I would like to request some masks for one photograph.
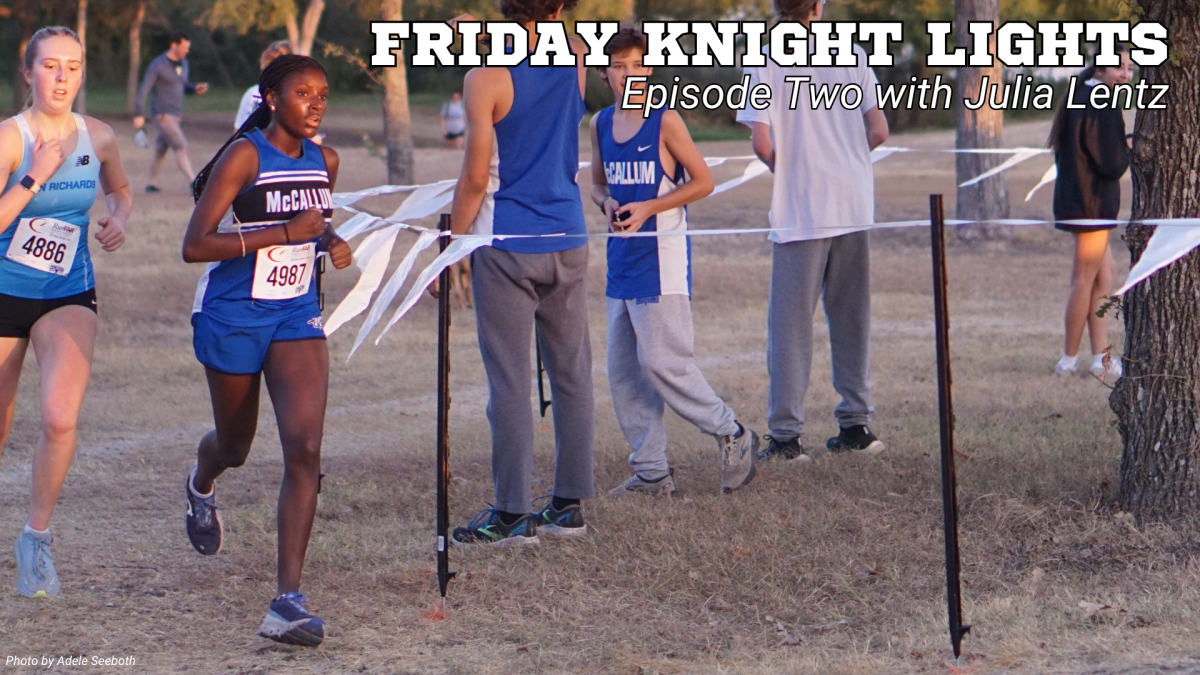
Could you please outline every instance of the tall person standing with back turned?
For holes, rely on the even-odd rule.
[[[494,508],[482,510],[471,523],[452,532],[455,545],[537,543],[537,529],[550,536],[586,533],[580,500],[593,497],[594,403],[591,372],[591,348],[586,307],[587,239],[580,192],[576,180],[585,78],[582,41],[572,40],[576,66],[531,67],[528,58],[516,67],[478,67],[466,74],[464,92],[467,117],[467,148],[452,207],[452,225],[454,234],[574,235],[503,240],[473,253],[472,282],[480,347],[489,386],[488,418],[492,434],[492,469],[495,494]],[[552,498],[538,513],[530,513],[530,485],[534,451],[530,345],[536,323],[554,400],[553,413],[557,454]],[[500,0],[499,9],[506,19],[523,24],[529,33],[529,52],[537,46],[537,21],[559,21],[564,10],[573,9],[576,0]]]
[[[41,380],[41,436],[33,456],[32,485],[29,517],[15,545],[19,593],[29,597],[55,596],[61,588],[50,552],[49,522],[77,446],[76,424],[89,379],[97,328],[97,307],[94,271],[88,248],[89,212],[101,187],[110,215],[99,219],[95,236],[105,251],[114,251],[123,244],[125,224],[132,209],[132,199],[112,129],[97,120],[70,112],[84,76],[82,47],[76,34],[66,27],[48,27],[32,35],[25,54],[24,75],[31,88],[31,107],[0,125],[0,179],[5,185],[0,205],[0,317],[0,447],[7,438],[13,420],[18,383],[27,349],[32,342]]]
[[[870,152],[888,138],[888,122],[876,102],[876,79],[861,48],[854,46],[857,67],[781,67],[770,60],[766,66],[746,69],[751,75],[751,86],[768,83],[773,95],[767,110],[744,109],[736,117],[751,128],[754,153],[773,170],[775,185],[771,206],[772,273],[768,306],[768,445],[758,458],[766,460],[807,458],[802,443],[805,427],[804,401],[811,371],[814,315],[818,301],[823,299],[830,336],[833,386],[843,399],[834,411],[840,431],[825,443],[830,452],[880,453],[885,447],[868,428],[871,416],[869,371],[871,316],[869,231],[874,219],[873,174]],[[857,110],[838,105],[826,110],[809,100],[809,91],[823,86],[840,87],[858,85],[863,97]],[[807,25],[822,18],[825,0],[773,0],[779,19]],[[809,77],[809,86],[801,86],[796,106],[790,106],[791,76]]]
[[[258,634],[285,643],[312,646],[320,645],[325,635],[323,620],[307,611],[307,597],[298,590],[316,508],[324,418],[328,391],[329,360],[314,271],[318,251],[326,250],[338,270],[351,264],[351,249],[329,227],[339,163],[337,152],[312,143],[325,112],[328,84],[324,68],[310,56],[288,55],[277,58],[260,74],[261,105],[199,174],[193,189],[197,204],[185,236],[183,255],[185,262],[210,262],[198,286],[192,317],[196,357],[205,367],[216,427],[199,441],[197,462],[185,479],[186,530],[193,547],[203,555],[215,555],[221,548],[223,532],[215,501],[215,480],[226,470],[245,463],[256,432],[261,381],[265,378],[277,420],[284,459],[284,475],[278,502],[278,550],[277,591]]]

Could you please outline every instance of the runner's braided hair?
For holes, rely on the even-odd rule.
[[[308,70],[315,70],[326,76],[326,69],[313,57],[291,54],[286,54],[276,58],[261,72],[258,85],[261,101],[254,111],[241,126],[225,143],[197,175],[192,185],[193,199],[198,202],[202,194],[214,167],[225,150],[234,142],[255,129],[265,129],[272,121],[272,112],[266,101],[266,93],[278,90],[291,75]]]

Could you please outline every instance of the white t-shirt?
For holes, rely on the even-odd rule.
[[[868,66],[865,52],[855,44],[859,64],[854,67],[780,67],[768,58],[767,66],[744,69],[751,76],[750,91],[761,82],[771,87],[770,105],[765,110],[756,110],[748,105],[737,113],[737,121],[747,125],[755,121],[769,125],[775,148],[774,186],[769,219],[774,230],[768,238],[777,243],[828,238],[867,229],[874,223],[873,173],[864,119],[866,113],[877,106],[876,77]],[[862,102],[856,110],[846,110],[838,98],[827,111],[823,105],[814,109],[810,99],[810,85],[818,90],[824,85],[840,85],[855,84],[862,88]],[[793,85],[783,78],[791,76],[808,76],[811,80],[799,83],[800,90],[795,110],[789,109]],[[847,101],[852,104],[857,95],[847,94]]]
[[[254,85],[249,88],[244,94],[241,100],[233,128],[238,130],[254,111],[260,103],[261,99],[258,86]]]

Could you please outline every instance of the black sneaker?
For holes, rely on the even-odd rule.
[[[539,544],[535,516],[528,514],[523,515],[514,523],[507,525],[502,522],[496,510],[489,508],[478,513],[466,527],[455,528],[450,536],[452,544],[462,547],[481,545],[505,546],[513,543],[531,545]]]
[[[838,436],[828,439],[825,447],[832,453],[838,453],[851,452],[870,455],[875,455],[884,451],[886,447],[869,429],[865,424],[841,428]]]
[[[161,189],[154,185],[147,185],[145,189],[145,193],[162,193]]]
[[[757,455],[757,461],[780,461],[789,462],[795,460],[803,462],[812,460],[805,452],[798,437],[788,441],[781,441],[769,435],[764,435],[763,439],[767,441],[767,447]]]
[[[189,539],[194,548],[203,555],[214,555],[220,551],[222,544],[222,523],[215,502],[215,489],[206,497],[197,496],[193,487],[193,480],[197,467],[193,467],[187,475],[185,483],[185,498],[187,507],[186,524],[186,531]]]
[[[551,537],[568,537],[586,534],[588,528],[583,518],[581,505],[577,503],[569,505],[560,510],[554,508],[552,495],[547,495],[535,501],[534,506],[536,510],[536,502],[546,498],[547,502],[543,508],[530,515],[536,523],[537,530]]]
[[[297,592],[289,592],[273,599],[269,606],[269,610],[257,634],[278,642],[295,645],[315,647],[321,644],[325,635],[322,619],[307,612],[306,605],[307,599],[304,594]]]

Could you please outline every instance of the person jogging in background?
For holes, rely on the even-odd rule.
[[[691,281],[690,239],[684,236],[661,237],[609,238],[607,248],[608,375],[617,419],[632,451],[629,462],[634,474],[608,494],[675,495],[678,487],[668,462],[664,404],[705,433],[716,437],[722,466],[721,487],[726,494],[742,487],[754,477],[758,436],[738,423],[734,411],[717,396],[694,361],[694,331],[690,305]],[[647,118],[640,109],[618,110],[616,104],[597,113],[591,120],[593,202],[604,211],[612,232],[685,232],[688,228],[686,205],[713,192],[712,174],[691,138],[682,117],[674,110],[653,110]],[[622,101],[627,76],[650,77],[652,69],[642,65],[647,40],[639,29],[625,26],[605,45],[610,65],[599,70],[618,101]],[[644,105],[645,93],[629,98],[634,105]]]
[[[89,380],[97,329],[97,295],[88,239],[91,210],[100,188],[110,215],[97,219],[95,237],[105,251],[114,252],[123,244],[125,225],[132,209],[132,198],[112,128],[93,118],[72,114],[72,105],[84,78],[83,48],[74,31],[64,27],[42,28],[31,37],[24,56],[23,73],[31,92],[31,107],[0,124],[0,180],[5,186],[0,198],[0,341],[0,448],[7,439],[13,421],[18,385],[28,347],[32,344],[40,377],[41,434],[32,458],[32,484],[29,515],[15,545],[18,592],[27,597],[57,596],[60,585],[50,550],[49,523],[77,446],[77,420]]]
[[[224,538],[215,500],[215,480],[226,470],[246,462],[257,427],[261,381],[265,379],[277,419],[284,460],[284,474],[278,504],[278,552],[277,591],[258,633],[275,641],[308,646],[320,645],[325,635],[323,620],[307,611],[307,597],[299,591],[304,560],[316,510],[324,419],[328,389],[329,360],[314,271],[318,253],[327,250],[336,269],[345,268],[352,260],[351,248],[331,230],[332,194],[340,166],[337,152],[312,143],[326,110],[328,84],[324,68],[310,56],[286,55],[275,60],[259,75],[262,103],[200,173],[192,189],[197,202],[183,244],[184,261],[209,263],[198,285],[192,317],[195,355],[205,367],[216,427],[200,440],[196,463],[185,480],[186,532],[194,548],[203,555],[216,555]]]
[[[759,459],[807,459],[802,441],[805,430],[804,401],[811,371],[813,318],[818,300],[823,299],[830,335],[834,389],[843,397],[834,412],[841,431],[825,444],[830,452],[881,452],[885,447],[867,427],[871,420],[869,369],[870,341],[870,276],[868,231],[874,221],[873,173],[869,152],[887,139],[888,124],[876,101],[876,79],[861,48],[856,45],[857,67],[781,67],[771,60],[765,67],[747,68],[752,85],[769,84],[773,96],[764,111],[749,107],[738,112],[737,120],[751,128],[754,152],[774,173],[775,186],[771,204],[772,271],[768,310],[768,444]],[[850,84],[860,86],[863,99],[857,111],[837,105],[825,110],[809,101],[809,91]],[[780,20],[797,21],[806,26],[822,17],[825,0],[774,0],[774,8]],[[797,104],[789,110],[794,76],[807,77],[811,86],[800,87]]]
[[[234,123],[234,130],[240,129],[245,122],[258,107],[262,99],[257,83],[248,88],[241,99]],[[275,59],[281,56],[295,53],[289,40],[280,40],[270,44],[260,55],[260,74]]]
[[[452,540],[456,545],[538,543],[538,530],[550,536],[586,533],[580,500],[593,497],[594,406],[586,286],[588,251],[582,203],[575,178],[578,168],[578,130],[585,111],[583,97],[586,77],[583,42],[571,40],[576,66],[531,67],[528,58],[516,67],[478,67],[466,74],[464,92],[468,132],[464,160],[452,207],[452,229],[455,234],[569,235],[505,239],[472,253],[472,282],[480,347],[489,387],[488,417],[492,436],[492,470],[495,493],[494,508],[484,509],[466,526],[453,529]],[[552,497],[542,509],[530,514],[530,487],[534,448],[530,345],[536,323],[553,396],[556,461]],[[557,21],[577,0],[502,0],[499,8],[505,19],[522,23],[528,31],[531,54],[536,44],[535,21]]]
[[[1120,66],[1087,68],[1078,77],[1084,84],[1075,90],[1075,109],[1067,110],[1065,99],[1056,113],[1047,144],[1054,150],[1057,175],[1054,191],[1053,210],[1057,228],[1073,234],[1074,252],[1070,289],[1065,314],[1065,336],[1063,354],[1055,368],[1056,377],[1069,376],[1077,371],[1077,356],[1085,325],[1088,329],[1093,359],[1089,371],[1097,378],[1120,377],[1123,373],[1120,357],[1109,353],[1107,318],[1098,315],[1099,308],[1112,293],[1115,273],[1110,244],[1110,232],[1116,225],[1086,225],[1061,222],[1076,219],[1116,219],[1120,209],[1120,180],[1130,165],[1130,146],[1125,134],[1124,116],[1119,108],[1091,106],[1091,91],[1101,83],[1109,88],[1132,81],[1133,67],[1128,47],[1118,42],[1116,52],[1120,59]]]
[[[151,116],[157,135],[150,180],[145,192],[153,193],[162,191],[157,187],[168,150],[174,151],[177,164],[190,183],[196,178],[187,154],[187,141],[181,128],[184,94],[204,94],[208,89],[207,83],[191,84],[190,79],[190,68],[186,57],[190,49],[190,40],[185,32],[174,32],[172,36],[168,51],[154,59],[147,68],[137,95],[133,125],[135,129],[142,129],[145,123],[144,106],[147,95],[151,95]]]
[[[454,91],[451,96],[450,100],[443,105],[440,116],[443,134],[447,149],[462,149],[463,145],[462,138],[466,131],[466,115],[460,91]]]

